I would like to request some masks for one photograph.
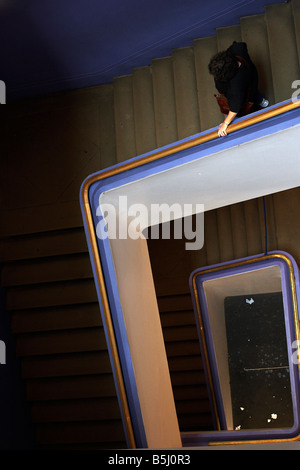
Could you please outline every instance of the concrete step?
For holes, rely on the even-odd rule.
[[[88,253],[84,254],[65,256],[36,259],[32,260],[16,262],[11,262],[3,265],[2,270],[1,282],[3,287],[23,286],[33,284],[37,285],[50,282],[81,279],[91,279],[93,275],[90,260]]]
[[[101,95],[101,99],[99,103],[99,128],[100,150],[101,168],[105,168],[113,165],[117,161],[116,152],[115,129],[114,100],[114,88],[112,84],[103,87]]]
[[[41,233],[30,235],[23,235],[19,237],[0,239],[0,263],[3,265],[7,262],[24,260],[29,259],[34,259],[71,254],[88,253],[88,249],[85,234],[83,228],[80,228],[72,230],[65,230]]]
[[[300,73],[295,26],[292,7],[292,3],[279,3],[281,4],[270,5],[266,6],[265,11],[269,43],[270,56],[274,88],[275,102],[283,101],[291,98],[292,92],[291,84],[298,78]]]
[[[259,79],[259,86],[260,90],[267,98],[270,102],[271,105],[275,103],[272,74],[267,28],[265,17],[265,15],[255,15],[257,16],[252,16],[241,18],[241,26],[242,40],[247,43],[249,54],[258,71]]]
[[[18,357],[30,357],[47,355],[75,353],[91,351],[107,351],[107,346],[104,332],[102,327],[94,328],[89,328],[66,330],[51,332],[41,332],[38,334],[31,334],[19,335],[16,342],[16,352]]]
[[[173,66],[171,56],[159,59],[153,59],[152,64],[153,94],[154,98],[155,121],[157,145],[159,147],[169,144],[178,140],[176,108],[174,83]]]
[[[198,98],[195,65],[194,52],[193,47],[186,47],[174,50],[172,55],[173,61],[174,83],[176,106],[178,136],[179,140],[200,132],[200,125],[198,105]]]
[[[133,95],[132,90],[132,75],[117,77],[114,81],[114,103],[115,125],[116,154],[118,163],[136,156],[135,132],[134,115]]]
[[[227,49],[234,41],[239,42],[240,42],[242,38],[241,35],[241,29],[240,25],[229,26],[231,27],[218,28],[216,31],[217,45],[218,51],[222,51]]]
[[[152,76],[152,71],[151,67],[141,67],[133,70],[132,77],[134,116],[136,142],[136,151],[138,155],[142,154],[155,149],[157,145],[156,144],[155,121]]]
[[[35,333],[47,331],[68,330],[83,328],[88,328],[97,327],[102,325],[102,321],[99,309],[99,305],[96,301],[95,303],[91,303],[75,305],[58,306],[47,308],[27,309],[11,312],[11,324],[12,332],[17,335],[27,333]]]
[[[81,304],[86,304],[92,302],[97,302],[97,295],[95,289],[94,280],[86,280],[50,283],[37,286],[33,285],[18,287],[11,287],[7,289],[6,301],[7,311],[36,308],[45,308],[57,306]]]
[[[208,72],[208,65],[211,59],[217,52],[217,45],[216,36],[200,39],[194,41],[194,46],[195,62],[197,82],[198,101],[200,120],[200,126],[202,131],[217,126],[224,118],[217,105],[214,95],[216,91],[213,78]]]
[[[300,0],[292,0],[292,9],[294,21],[296,38],[298,54],[299,62],[300,64]]]

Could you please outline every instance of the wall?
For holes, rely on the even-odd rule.
[[[79,187],[85,176],[114,162],[115,144],[112,134],[114,130],[111,86],[108,86],[31,100],[6,107],[1,120],[1,212],[2,216],[1,239],[2,284],[6,294],[6,304],[16,345],[15,350],[21,364],[21,374],[31,410],[31,417],[36,430],[37,441],[40,447],[55,446],[97,447],[114,445],[120,447],[126,445],[91,271],[79,205]]]
[[[39,448],[93,449],[126,447],[125,439],[95,291],[79,207],[79,187],[86,176],[110,165],[217,125],[222,118],[215,104],[213,83],[207,72],[207,62],[214,52],[227,46],[235,39],[247,40],[250,52],[259,68],[262,89],[273,103],[291,97],[291,82],[299,77],[299,0],[266,8],[266,14],[242,19],[238,26],[218,30],[216,36],[195,41],[193,46],[174,50],[172,56],[153,60],[151,66],[134,69],[131,75],[116,78],[113,84],[45,96],[8,105],[1,109],[0,139],[1,143],[0,205],[1,212],[0,241],[1,282],[6,294],[6,308],[11,320],[11,327],[16,343],[16,352],[21,364],[21,375],[24,385]],[[195,255],[184,251],[184,241],[152,241],[148,243],[178,415],[181,429],[208,429],[212,424],[188,285],[189,274],[196,267],[262,252],[264,248],[264,218],[262,200],[258,199],[208,212],[205,217],[205,247]],[[297,216],[300,194],[298,189],[267,196],[268,248],[289,251],[300,263],[300,224]]]
[[[9,315],[5,307],[5,294],[4,290],[0,288],[0,310],[1,314],[0,333],[1,348],[0,363],[0,389],[1,393],[0,406],[1,423],[0,432],[0,448],[3,450],[31,450],[36,449],[34,430],[31,420],[29,406],[26,400],[24,383],[21,378],[20,371],[20,360],[16,357],[15,344],[15,338],[11,335],[10,320]]]

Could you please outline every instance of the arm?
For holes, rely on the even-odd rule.
[[[221,136],[226,136],[227,134],[227,129],[228,125],[232,122],[237,115],[237,113],[230,111],[224,121],[220,126],[218,130],[218,135]]]

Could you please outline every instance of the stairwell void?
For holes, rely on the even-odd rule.
[[[299,118],[300,101],[296,100],[237,121],[227,140],[219,139],[216,130],[178,143],[155,153],[151,153],[93,176],[83,184],[82,193],[83,213],[103,316],[111,346],[111,353],[117,371],[120,366],[126,381],[122,390],[120,374],[118,383],[120,400],[123,404],[124,422],[128,423],[130,415],[134,415],[131,442],[135,434],[139,446],[152,448],[181,446],[180,432],[172,392],[149,257],[145,237],[127,235],[103,239],[96,232],[97,216],[105,219],[103,207],[109,204],[117,210],[119,220],[127,220],[128,227],[132,222],[128,215],[130,206],[141,204],[150,209],[152,203],[163,204],[189,203],[195,209],[197,202],[202,202],[204,210],[210,210],[300,186],[300,155],[297,143],[300,129]],[[127,204],[124,211],[118,204],[119,197],[126,198]],[[289,151],[283,162],[282,157],[288,147]],[[265,115],[271,118],[257,123]],[[125,404],[127,396],[129,401],[128,408]],[[115,340],[119,354],[115,350]],[[280,113],[274,116],[275,109]]]

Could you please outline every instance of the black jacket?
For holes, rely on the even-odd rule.
[[[249,56],[246,43],[242,42],[233,42],[229,49],[235,56],[239,56],[245,59],[249,67],[242,62],[235,76],[230,81],[226,82],[215,80],[215,85],[218,91],[226,96],[229,105],[232,112],[238,113],[248,96],[248,90],[250,91],[249,100],[255,103],[258,92],[258,76],[256,68]]]

